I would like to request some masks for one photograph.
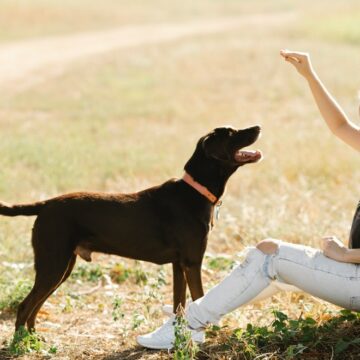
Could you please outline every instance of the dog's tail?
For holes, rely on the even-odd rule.
[[[43,202],[37,202],[29,204],[10,205],[0,202],[0,215],[9,216],[17,216],[21,215],[26,216],[34,216],[39,214],[42,208],[46,205],[46,201],[41,201]]]

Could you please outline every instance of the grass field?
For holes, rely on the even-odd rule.
[[[210,237],[203,275],[206,289],[210,288],[227,273],[238,252],[268,236],[318,247],[322,235],[333,234],[346,241],[360,190],[360,160],[357,154],[332,136],[320,118],[305,83],[298,74],[279,58],[279,50],[284,47],[309,51],[321,77],[354,121],[358,122],[358,91],[360,6],[355,2],[304,2],[295,8],[287,1],[230,1],[216,2],[210,0],[175,2],[114,1],[63,1],[4,1],[0,5],[0,41],[7,42],[43,36],[102,29],[130,24],[185,21],[190,19],[274,12],[293,12],[295,19],[282,26],[258,24],[207,36],[196,36],[168,43],[116,51],[76,62],[63,74],[21,92],[3,92],[0,101],[0,200],[12,203],[32,201],[75,190],[134,191],[182,175],[183,166],[192,152],[198,138],[216,126],[230,124],[239,128],[259,123],[264,131],[258,145],[266,157],[261,163],[242,168],[231,178],[221,211],[221,217]],[[52,357],[64,359],[157,359],[171,356],[164,352],[144,351],[135,345],[135,335],[151,330],[162,322],[161,304],[171,302],[171,266],[162,267],[99,254],[91,266],[79,260],[72,278],[49,299],[39,317],[38,331],[46,340],[46,352],[26,355],[30,359],[50,356],[48,350],[52,346]],[[33,218],[0,218],[0,342],[10,341],[13,330],[14,317],[12,302],[23,296],[33,278],[30,235]],[[298,318],[301,313],[319,318],[336,307],[303,294],[278,294],[268,301],[248,306],[225,317],[223,323],[231,329],[251,323],[261,325],[273,321],[272,309],[282,310],[291,318]],[[228,356],[210,350],[222,337],[210,337],[204,348],[203,358],[223,359],[242,358],[241,354]],[[330,353],[324,353],[321,358],[330,359]],[[282,358],[269,354],[268,359]]]
[[[200,17],[218,17],[222,15],[247,14],[257,12],[275,12],[281,10],[287,10],[290,6],[286,0],[278,0],[271,5],[265,0],[257,0],[251,4],[245,1],[229,0],[223,1],[203,0],[193,1],[189,0],[169,2],[165,0],[157,0],[150,2],[142,0],[105,0],[101,2],[94,0],[65,0],[60,3],[49,0],[32,0],[30,4],[29,0],[3,0],[1,5],[0,22],[0,41],[21,39],[44,35],[55,35],[72,32],[111,28],[115,26],[130,24],[138,24],[175,21],[196,19]]]

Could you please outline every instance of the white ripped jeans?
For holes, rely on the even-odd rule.
[[[210,323],[217,324],[222,316],[243,305],[263,299],[272,295],[281,290],[302,291],[347,309],[360,311],[360,265],[338,262],[323,255],[322,251],[305,246],[281,242],[276,253],[267,255],[256,248],[248,248],[245,260],[239,265],[223,280],[203,297],[190,304],[186,312],[188,321],[191,328],[195,329],[203,327]]]

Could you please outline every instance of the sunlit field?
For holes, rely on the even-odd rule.
[[[113,1],[6,1],[0,2],[0,44],[54,35],[59,36],[144,23],[168,23],[263,14],[278,14],[280,22],[255,21],[231,30],[214,34],[190,36],[176,41],[118,50],[78,60],[59,74],[22,90],[1,86],[0,111],[0,200],[11,203],[28,202],[78,190],[133,192],[183,174],[183,166],[192,153],[197,139],[215,127],[227,124],[240,128],[258,124],[262,126],[262,136],[255,147],[263,150],[264,158],[262,162],[240,168],[229,181],[220,216],[210,236],[203,271],[205,290],[209,289],[227,274],[241,250],[269,236],[318,248],[322,235],[335,235],[347,242],[352,216],[360,196],[360,160],[358,154],[331,135],[320,117],[304,80],[279,57],[281,47],[311,52],[314,66],[325,83],[354,121],[358,122],[360,7],[358,2],[305,2],[295,8],[290,1],[183,1]],[[148,332],[161,324],[166,317],[161,310],[162,304],[171,304],[172,290],[171,265],[160,266],[96,253],[92,265],[79,260],[72,276],[47,302],[38,316],[37,332],[46,339],[44,351],[27,355],[23,358],[100,359],[166,359],[174,356],[165,352],[146,351],[136,345],[136,335]],[[33,218],[12,218],[0,217],[0,342],[6,347],[13,333],[16,303],[26,294],[34,276],[30,237]],[[264,325],[272,322],[274,308],[293,318],[308,315],[322,321],[339,308],[304,294],[279,293],[269,300],[242,308],[223,318],[224,332],[251,324]],[[237,352],[211,351],[220,337],[208,337],[201,353],[201,359],[252,359]],[[260,359],[283,359],[274,353]],[[330,353],[309,358],[330,359]],[[8,356],[4,349],[0,358]]]

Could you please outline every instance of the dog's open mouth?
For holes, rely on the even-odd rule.
[[[248,163],[252,163],[257,162],[262,159],[262,155],[261,151],[257,150],[237,150],[234,155],[234,158],[237,163],[242,163],[240,164]]]

